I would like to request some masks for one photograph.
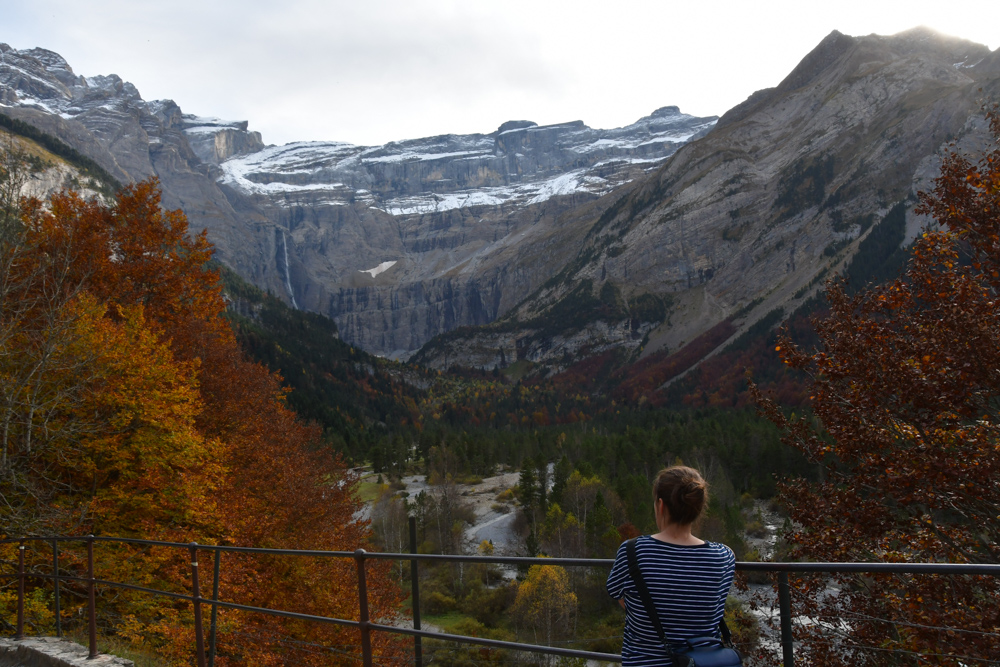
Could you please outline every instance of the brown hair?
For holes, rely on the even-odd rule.
[[[653,485],[654,505],[657,498],[662,499],[669,514],[670,522],[682,525],[692,524],[701,514],[707,504],[708,496],[708,485],[697,470],[684,466],[671,466],[660,471]]]

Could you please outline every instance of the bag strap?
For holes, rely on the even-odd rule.
[[[631,576],[644,607],[661,641],[665,647],[671,646],[667,641],[654,604],[638,565],[636,550],[637,537],[626,541],[626,552],[628,565]],[[733,648],[731,633],[723,617],[719,623],[723,646]]]
[[[666,647],[668,644],[654,604],[648,589],[639,569],[636,552],[636,540],[639,538],[633,538],[627,541],[626,550],[629,570],[643,604],[655,630],[656,630],[662,644]]]
[[[733,648],[732,637],[730,630],[727,625],[724,618],[720,619],[719,628],[721,632],[721,636],[723,645],[729,648]]]

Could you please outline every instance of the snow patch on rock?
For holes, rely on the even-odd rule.
[[[365,270],[359,270],[359,272],[364,273],[369,273],[371,276],[373,278],[384,272],[396,264],[397,262],[395,259],[390,261],[383,262],[374,268]]]

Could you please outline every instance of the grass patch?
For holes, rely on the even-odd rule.
[[[441,628],[445,632],[451,634],[463,634],[456,631],[457,627],[468,621],[475,621],[472,617],[464,614],[458,611],[452,611],[439,615],[429,615],[421,614],[422,620]]]
[[[378,484],[376,476],[369,476],[361,480],[358,486],[358,494],[360,499],[366,503],[375,501],[381,492],[389,486],[386,484]]]

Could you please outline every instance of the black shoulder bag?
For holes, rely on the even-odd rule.
[[[742,655],[732,645],[731,634],[724,620],[720,620],[721,640],[713,636],[697,637],[685,640],[683,644],[668,644],[654,604],[648,589],[639,569],[636,553],[636,538],[632,538],[626,545],[627,558],[629,570],[644,606],[659,637],[672,661],[674,667],[742,667]]]

